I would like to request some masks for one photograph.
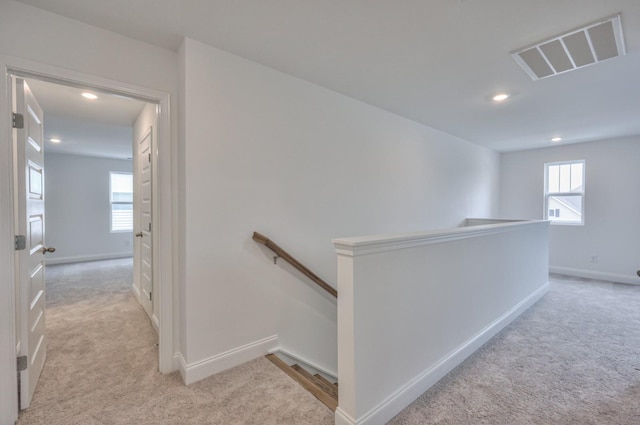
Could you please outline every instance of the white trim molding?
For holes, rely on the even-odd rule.
[[[183,382],[186,383],[187,379],[187,373],[188,365],[182,353],[179,352],[174,355],[174,362],[181,377]]]
[[[0,377],[0,424],[12,424],[18,419],[18,404],[16,363],[15,304],[15,267],[13,246],[9,243],[14,237],[14,219],[13,202],[7,201],[14,199],[13,153],[12,140],[9,119],[11,111],[11,100],[7,94],[11,92],[11,87],[8,83],[6,68],[6,61],[0,55],[0,67],[2,74],[0,82],[0,200],[0,238],[3,242],[0,246],[0,308]]]
[[[482,225],[495,224],[510,223],[526,221],[521,219],[499,219],[477,218],[466,218],[464,221],[463,227],[468,227]]]
[[[597,280],[636,285],[640,285],[640,276],[634,275],[625,275],[607,272],[602,272],[590,270],[573,268],[558,266],[550,266],[549,271],[553,273],[584,278]]]
[[[179,371],[185,384],[188,385],[223,371],[272,352],[278,348],[278,335],[274,335],[269,337],[238,347],[232,349],[208,358],[188,364],[180,352],[179,355]]]
[[[160,330],[160,327],[159,320],[158,316],[154,313],[151,318],[152,327],[153,327],[156,332],[156,334],[159,334]]]
[[[381,235],[332,239],[338,255],[351,256],[359,256],[389,251],[393,250],[410,248],[458,240],[473,238],[496,234],[513,231],[515,227],[522,227],[535,225],[546,221],[540,220],[519,220],[495,222],[489,224],[469,226],[426,232],[421,232],[392,235]]]
[[[111,254],[102,254],[79,256],[64,257],[54,258],[49,258],[45,261],[47,265],[53,265],[74,263],[96,261],[118,259],[128,258],[132,258],[133,253],[113,253]]]
[[[354,425],[358,423],[355,419],[346,412],[339,406],[338,406],[335,412],[335,425]]]

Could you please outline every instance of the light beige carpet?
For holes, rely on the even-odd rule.
[[[509,425],[516,424],[563,425],[640,425],[640,286],[607,283],[553,276],[549,293],[535,305],[392,420],[393,425],[452,424],[471,424]]]
[[[21,414],[18,424],[78,424],[95,425],[118,424],[333,424],[333,413],[268,361],[261,358],[186,387],[176,374],[163,376],[157,372],[156,337],[144,312],[130,293],[131,260],[112,261],[48,267],[48,314],[49,356],[31,408]],[[640,287],[554,277],[549,294],[391,421],[392,424],[510,425],[515,424],[640,425]]]
[[[177,374],[164,376],[157,372],[157,338],[144,311],[131,294],[130,286],[132,271],[131,260],[118,260],[47,267],[48,308],[47,313],[48,357],[31,407],[21,413],[18,424],[74,425],[147,424],[333,424],[333,413],[267,360],[261,358],[186,387]]]

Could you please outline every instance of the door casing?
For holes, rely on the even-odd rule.
[[[159,333],[159,369],[161,373],[169,373],[178,369],[174,357],[174,320],[178,315],[174,314],[173,259],[177,254],[173,246],[173,232],[175,220],[174,208],[177,197],[175,190],[176,180],[177,157],[171,135],[169,110],[170,98],[168,93],[90,75],[14,57],[0,55],[0,200],[0,286],[0,375],[9,378],[0,380],[0,423],[14,423],[18,415],[15,333],[16,310],[15,301],[15,269],[13,244],[15,216],[14,152],[12,144],[11,105],[12,98],[10,76],[14,75],[70,85],[75,85],[128,96],[158,105],[158,121],[157,142],[154,155],[152,208],[154,220],[152,224],[154,261],[154,279],[157,279],[159,309],[158,313]]]

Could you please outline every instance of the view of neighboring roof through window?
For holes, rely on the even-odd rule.
[[[576,161],[570,161],[545,164],[545,195],[544,203],[545,207],[544,218],[555,224],[584,224],[584,202],[585,160],[578,160]]]

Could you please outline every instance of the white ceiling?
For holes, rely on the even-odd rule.
[[[144,102],[120,96],[46,82],[34,79],[27,79],[27,83],[44,112],[44,125],[45,153],[61,153],[88,156],[125,159],[132,157],[132,146],[133,142],[132,125],[144,105]],[[86,91],[94,92],[99,98],[95,100],[87,100],[80,95]],[[61,139],[60,143],[49,142],[53,138]]]
[[[25,3],[160,46],[175,50],[186,36],[250,59],[476,143],[502,151],[548,146],[551,136],[560,135],[569,143],[640,134],[640,1],[636,0],[325,0],[219,0],[197,1],[168,0],[19,0]],[[510,56],[510,52],[620,12],[628,54],[599,64],[535,82],[530,79]],[[488,99],[498,91],[508,91],[513,97],[501,104],[494,104]]]

